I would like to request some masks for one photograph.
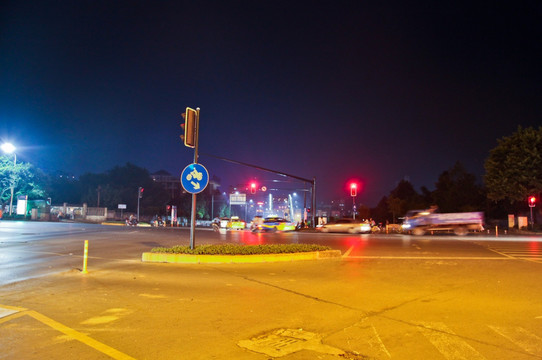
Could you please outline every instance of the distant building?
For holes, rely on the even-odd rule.
[[[184,192],[181,185],[179,177],[172,176],[170,173],[164,170],[160,170],[155,173],[151,174],[151,177],[155,183],[160,184],[163,188],[169,192],[171,199],[179,197]]]

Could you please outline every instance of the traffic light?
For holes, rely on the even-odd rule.
[[[350,187],[351,195],[352,197],[356,197],[357,195],[357,185],[356,183],[352,183]]]
[[[252,182],[250,185],[250,190],[251,194],[255,194],[257,189],[257,187],[256,183]]]
[[[184,135],[179,135],[183,141],[185,146],[194,148],[196,143],[197,135],[197,114],[196,110],[186,107],[186,112],[181,115],[185,121],[185,122],[181,124],[181,127],[184,131]]]
[[[534,196],[530,196],[528,200],[529,206],[530,207],[535,207],[536,205],[536,197]]]
[[[139,187],[138,194],[139,194],[139,198],[142,198],[143,196],[144,189],[143,187]]]
[[[166,208],[168,214],[171,209],[171,205],[167,205]]]

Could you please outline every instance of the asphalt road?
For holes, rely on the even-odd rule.
[[[258,264],[189,265],[141,263],[141,253],[154,247],[189,243],[189,230],[110,227],[91,225],[0,222],[0,359],[272,359],[542,359],[542,285],[542,238],[426,236],[422,237],[300,233],[254,234],[247,232],[230,232],[223,234],[202,230],[196,232],[196,244],[229,242],[246,244],[299,242],[324,244],[343,251],[342,259]],[[84,239],[89,241],[88,274],[81,274]]]

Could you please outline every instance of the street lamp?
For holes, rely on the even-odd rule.
[[[15,172],[16,162],[16,156],[15,149],[16,149],[14,145],[10,143],[5,143],[1,145],[2,150],[6,153],[10,154],[13,153],[14,157],[14,170]],[[13,201],[14,189],[15,182],[12,176],[11,183],[11,190],[10,205],[9,214],[11,218],[12,212]]]

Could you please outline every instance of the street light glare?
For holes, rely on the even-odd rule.
[[[13,153],[15,150],[16,149],[14,145],[10,143],[5,143],[1,145],[2,150],[7,153]]]

